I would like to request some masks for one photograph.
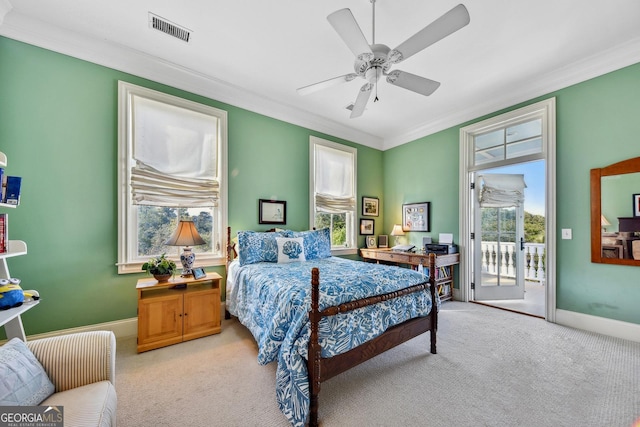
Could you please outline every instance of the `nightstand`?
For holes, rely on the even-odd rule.
[[[209,273],[204,277],[199,279],[178,277],[165,282],[159,282],[151,278],[138,280],[136,288],[138,293],[138,334],[137,349],[138,353],[210,335],[221,332],[220,295],[221,276],[216,273]]]

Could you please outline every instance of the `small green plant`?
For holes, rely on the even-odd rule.
[[[166,253],[151,259],[147,262],[142,265],[142,270],[146,270],[149,274],[154,275],[164,275],[169,274],[173,275],[176,270],[176,263],[171,260],[166,258]]]

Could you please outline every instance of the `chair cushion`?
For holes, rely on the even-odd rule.
[[[64,427],[70,427],[102,426],[106,427],[114,425],[116,420],[117,400],[116,392],[114,386],[107,380],[98,382],[56,393],[52,395],[41,403],[41,405],[54,406],[62,406],[64,409]]]
[[[54,386],[48,377],[43,367],[23,341],[18,338],[14,338],[0,348],[0,406],[34,406],[39,404],[54,392]]]

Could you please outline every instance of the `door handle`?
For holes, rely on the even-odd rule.
[[[524,246],[525,244],[524,239],[525,238],[521,237],[520,242],[520,249],[521,251],[524,250]]]

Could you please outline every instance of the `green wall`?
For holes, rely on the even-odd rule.
[[[379,151],[114,70],[8,39],[0,37],[0,148],[9,158],[7,173],[23,176],[22,203],[16,210],[2,210],[9,213],[10,236],[28,243],[28,255],[7,260],[13,276],[21,278],[24,289],[39,289],[44,302],[23,316],[26,332],[32,334],[136,317],[135,281],[143,274],[116,275],[117,253],[117,80],[122,80],[228,110],[229,123],[229,224],[234,230],[267,228],[257,224],[257,199],[271,197],[287,201],[287,228],[300,229],[308,228],[308,146],[309,134],[358,147],[358,211],[361,196],[380,197],[382,214],[374,219],[376,234],[389,234],[394,223],[400,223],[402,203],[431,201],[431,233],[410,233],[405,238],[418,246],[424,236],[451,231],[458,242],[458,149],[459,127],[473,122],[465,123],[384,152]],[[640,116],[640,63],[494,113],[499,114],[555,95],[557,102],[557,308],[640,324],[640,270],[636,267],[590,264],[589,170],[639,155]],[[573,240],[560,240],[560,228],[573,228]],[[224,273],[222,266],[208,269]]]
[[[116,270],[117,248],[117,81],[122,80],[220,108],[228,111],[229,224],[233,230],[269,228],[257,224],[259,198],[274,198],[287,201],[287,228],[308,229],[309,207],[309,135],[315,136],[358,147],[358,190],[360,195],[382,197],[382,152],[134,76],[12,40],[0,36],[0,150],[8,156],[7,174],[23,176],[21,205],[16,209],[2,209],[9,214],[10,238],[27,241],[28,255],[7,259],[12,276],[22,278],[23,289],[38,289],[43,303],[23,315],[26,334],[33,334],[136,317],[136,282],[143,274],[118,275]],[[207,269],[224,274],[224,266]],[[359,236],[359,245],[364,246],[364,238]]]
[[[590,262],[590,169],[605,166],[640,154],[640,63],[619,70],[529,101],[384,152],[383,162],[386,173],[384,182],[385,206],[385,229],[390,230],[393,224],[401,219],[401,203],[432,201],[432,233],[410,233],[409,240],[418,245],[426,234],[437,237],[440,232],[454,232],[454,240],[458,241],[459,206],[458,195],[459,170],[458,159],[460,127],[551,97],[556,97],[557,181],[557,271],[556,284],[557,308],[602,317],[640,324],[640,267],[594,264]],[[573,240],[562,240],[560,234],[562,228],[572,228]],[[627,197],[629,209],[631,205],[631,192]],[[640,193],[640,187],[633,192]]]

